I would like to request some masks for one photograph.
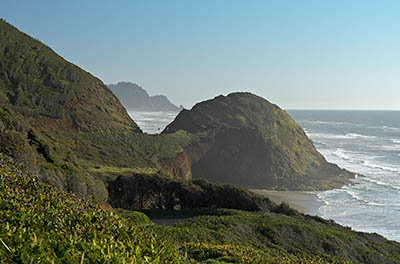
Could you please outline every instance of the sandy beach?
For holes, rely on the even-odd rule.
[[[323,205],[322,201],[318,200],[316,194],[314,193],[302,191],[276,191],[260,189],[252,189],[252,191],[256,193],[267,197],[274,202],[279,204],[283,202],[287,203],[291,207],[303,213],[311,215],[317,215],[319,207]]]

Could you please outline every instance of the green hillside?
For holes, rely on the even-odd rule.
[[[31,168],[33,174],[38,175],[41,180],[56,186],[63,190],[70,191],[83,198],[91,197],[100,202],[105,202],[108,198],[107,181],[119,175],[141,173],[167,175],[157,163],[157,159],[174,156],[192,137],[182,133],[177,133],[172,136],[162,136],[156,137],[145,135],[129,116],[116,97],[100,80],[76,66],[66,61],[45,45],[20,31],[3,20],[0,20],[0,113],[0,151],[9,155]]]
[[[153,225],[143,213],[122,210],[120,214],[110,211],[105,211],[97,205],[78,199],[74,195],[63,192],[55,187],[44,184],[35,177],[29,174],[28,170],[3,154],[0,155],[0,263],[191,263],[345,263],[400,263],[400,244],[388,241],[379,235],[356,232],[329,221],[320,218],[303,215],[284,205],[272,205],[263,211],[251,212],[223,209],[206,209],[192,211],[201,215],[172,227]]]
[[[117,131],[140,132],[139,128],[130,118],[118,100],[102,82],[87,72],[68,62],[58,55],[47,46],[23,33],[3,20],[0,20],[0,105],[7,105],[28,119],[34,128],[41,130],[106,131]]]
[[[20,169],[16,163],[1,153],[0,155],[0,263],[8,264],[13,263],[181,263],[184,258],[175,246],[158,237],[155,233],[140,229],[138,225],[147,223],[133,223],[112,213],[103,211],[98,206],[78,199],[73,195],[61,191],[55,187],[44,184],[31,175],[27,174]]]
[[[400,243],[389,241],[379,235],[356,232],[327,220],[301,214],[284,204],[278,205],[241,187],[227,184],[218,184],[202,179],[191,179],[192,175],[219,181],[240,182],[244,174],[253,183],[271,183],[270,188],[326,188],[343,184],[352,174],[325,162],[302,131],[286,113],[262,99],[250,94],[234,94],[197,105],[194,109],[181,113],[163,135],[149,135],[142,133],[113,94],[96,78],[60,57],[49,48],[1,20],[0,27],[0,263],[254,263],[400,263]],[[186,220],[174,226],[162,226],[153,224],[148,217],[170,217]],[[221,170],[215,170],[217,163]]]
[[[205,178],[212,181],[238,184],[248,187],[275,189],[304,190],[316,190],[327,189],[341,186],[355,175],[327,162],[324,158],[315,148],[312,142],[308,139],[303,130],[286,112],[262,98],[250,93],[233,93],[226,96],[219,96],[213,99],[196,104],[191,110],[185,110],[179,113],[175,120],[164,130],[164,134],[174,133],[180,130],[199,136],[202,140],[198,145],[191,146],[198,151],[192,150],[185,155],[190,164],[181,169],[196,178]],[[182,161],[174,165],[182,167]]]

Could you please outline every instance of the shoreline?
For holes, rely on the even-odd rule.
[[[249,189],[251,191],[268,198],[272,201],[278,204],[284,202],[294,209],[302,213],[312,215],[319,215],[319,208],[325,204],[316,197],[317,192],[297,191],[280,191],[261,189]]]

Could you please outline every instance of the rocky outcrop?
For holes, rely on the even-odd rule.
[[[316,190],[327,189],[340,186],[348,182],[355,175],[327,162],[323,156],[316,150],[312,142],[308,139],[303,130],[288,114],[277,106],[258,96],[248,93],[233,93],[227,96],[219,96],[211,100],[197,104],[190,110],[183,110],[176,118],[163,132],[168,134],[181,130],[198,135],[201,139],[197,144],[196,149],[204,149],[200,157],[193,157],[190,151],[184,151],[179,159],[187,162],[176,162],[171,170],[182,171],[182,175],[190,175],[194,178],[205,178],[211,181],[238,184],[249,187],[290,190]],[[187,161],[191,161],[189,165]]]
[[[149,96],[147,92],[143,88],[136,84],[128,82],[120,82],[116,84],[109,84],[108,86],[121,101],[126,108],[131,111],[146,111],[150,112],[157,111],[180,111],[183,107],[178,107],[170,102],[166,96],[162,95]]]

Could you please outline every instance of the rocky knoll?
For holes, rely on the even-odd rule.
[[[182,177],[206,178],[211,181],[239,184],[243,186],[274,189],[305,190],[326,189],[341,186],[355,175],[329,162],[316,150],[311,140],[307,138],[302,128],[284,111],[277,106],[258,96],[248,93],[233,93],[226,96],[219,96],[213,99],[196,104],[191,110],[183,110],[176,118],[162,133],[167,134],[182,130],[199,136],[199,140],[187,147],[177,158],[165,160],[164,164],[171,170],[181,173]]]

